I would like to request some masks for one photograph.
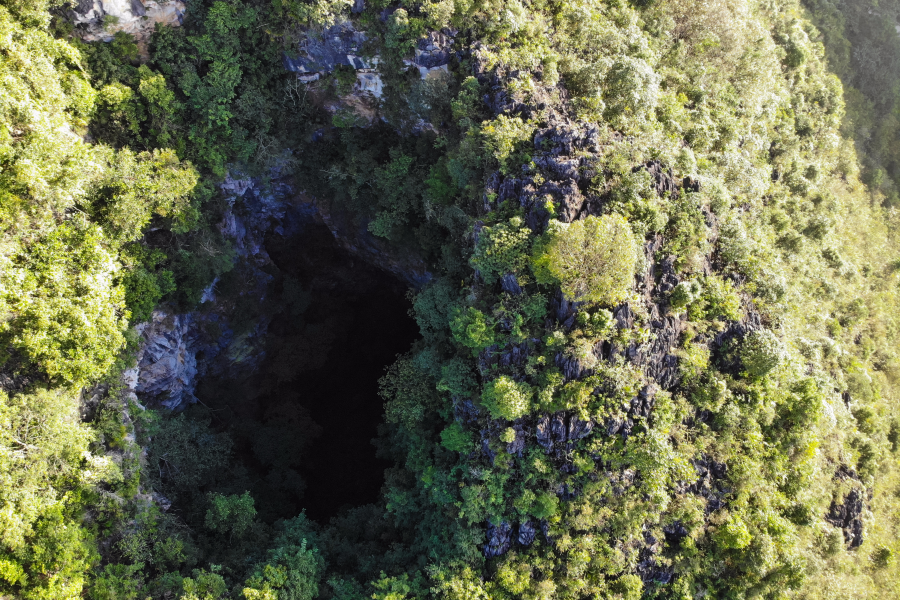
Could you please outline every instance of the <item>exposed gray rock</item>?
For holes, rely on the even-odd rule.
[[[430,69],[444,66],[448,64],[450,60],[453,38],[443,33],[434,31],[429,31],[417,44],[415,52],[415,64],[421,68]]]
[[[488,524],[486,534],[488,540],[484,547],[484,553],[485,557],[490,558],[501,556],[509,550],[512,539],[512,528],[509,523],[503,521],[498,525]]]
[[[539,189],[537,193],[539,198],[543,198],[548,195],[552,197],[559,206],[560,219],[564,222],[572,222],[577,218],[585,201],[585,199],[574,180],[570,179],[562,182],[546,181]]]
[[[141,397],[155,401],[167,408],[174,409],[185,403],[197,402],[194,393],[198,371],[195,346],[197,335],[192,328],[193,315],[171,315],[157,309],[153,314],[149,322],[140,324],[136,328],[142,341],[137,356],[137,367],[125,373],[125,382]]]
[[[728,471],[727,464],[715,460],[702,454],[700,458],[692,461],[694,467],[697,474],[697,480],[683,488],[683,492],[698,495],[706,500],[705,513],[709,514],[721,508],[724,504],[723,496],[729,491],[724,481]]]
[[[509,368],[521,368],[525,366],[531,353],[531,344],[527,341],[517,344],[512,344],[503,349],[496,357],[496,362],[500,367]]]
[[[508,273],[501,278],[501,286],[503,290],[513,295],[519,295],[523,292],[514,273]]]
[[[583,421],[565,412],[560,412],[552,415],[544,415],[539,418],[535,428],[536,440],[539,445],[543,447],[548,454],[556,452],[557,458],[563,459],[566,452],[570,451],[574,446],[575,442],[586,437],[592,432],[594,424],[589,421]]]
[[[858,548],[864,540],[864,531],[862,517],[864,506],[864,495],[860,487],[854,487],[843,499],[840,503],[833,499],[825,518],[827,522],[842,529],[845,541],[849,548]],[[855,472],[842,466],[836,474],[836,478],[858,480]]]
[[[636,167],[635,172],[643,169],[647,170],[653,178],[656,193],[661,197],[673,197],[677,195],[678,189],[672,170],[663,165],[659,160],[653,160],[642,166]]]
[[[69,17],[76,26],[76,33],[87,42],[112,40],[115,34],[121,31],[133,36],[142,52],[146,52],[147,44],[157,24],[168,26],[178,26],[182,23],[186,9],[185,4],[182,0],[80,0],[68,12]]]
[[[527,546],[533,543],[536,536],[537,530],[533,523],[530,521],[525,521],[519,524],[518,529],[518,535],[517,540],[519,544]]]
[[[329,73],[339,66],[348,66],[356,70],[375,69],[377,61],[359,56],[367,37],[365,32],[358,31],[351,22],[346,21],[321,30],[312,29],[305,31],[300,41],[298,54],[292,57],[286,53],[281,57],[286,70],[304,75]]]
[[[570,329],[574,324],[578,309],[583,303],[567,299],[562,292],[557,292],[556,296],[552,299],[550,308],[558,323],[565,329]]]
[[[512,427],[516,433],[515,439],[511,442],[507,443],[506,449],[507,453],[517,455],[521,457],[526,445],[526,431],[522,418],[513,423]]]

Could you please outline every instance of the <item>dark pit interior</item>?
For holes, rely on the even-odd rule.
[[[200,400],[212,413],[215,428],[229,432],[234,442],[235,478],[243,481],[253,494],[260,517],[268,521],[291,517],[305,509],[308,516],[322,523],[346,507],[376,502],[388,463],[378,457],[372,441],[383,418],[383,401],[378,394],[378,382],[387,367],[418,338],[418,327],[409,315],[408,285],[343,251],[325,226],[303,220],[289,237],[273,234],[266,238],[266,248],[277,269],[269,288],[272,321],[266,337],[265,357],[251,375],[205,377],[196,391]]]

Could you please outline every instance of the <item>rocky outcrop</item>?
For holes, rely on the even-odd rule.
[[[854,470],[843,465],[835,472],[835,479],[849,482],[854,486],[843,498],[839,503],[837,499],[833,499],[825,518],[828,523],[843,530],[845,542],[850,549],[859,547],[864,541],[863,513],[865,508],[865,495],[860,486],[858,476]]]
[[[192,315],[172,315],[156,310],[149,322],[139,324],[136,329],[142,341],[137,354],[137,366],[126,372],[123,379],[126,385],[142,399],[155,402],[171,410],[196,401],[194,394],[198,372],[196,353],[196,343],[198,336]]]
[[[362,56],[362,48],[367,39],[365,32],[357,30],[352,22],[346,21],[321,30],[309,29],[304,32],[298,45],[298,52],[294,54],[285,53],[281,56],[284,68],[291,72],[297,73],[298,80],[307,83],[317,80],[333,71],[340,66],[350,67],[356,71],[358,92],[367,92],[376,98],[380,98],[383,90],[381,79],[377,72],[378,57]]]
[[[864,506],[862,493],[857,489],[853,489],[840,503],[833,501],[825,518],[827,522],[843,530],[845,542],[850,549],[859,547],[864,541],[862,515]]]
[[[296,74],[299,81],[310,84],[342,66],[355,70],[357,80],[351,93],[341,98],[344,104],[355,105],[364,100],[382,98],[384,85],[378,69],[380,58],[376,55],[366,55],[363,49],[368,37],[366,33],[357,29],[355,24],[348,20],[320,30],[311,28],[302,33],[296,53],[283,53],[282,60],[285,69]],[[418,69],[423,80],[447,74],[453,39],[448,33],[430,32],[416,46],[414,58],[403,61],[407,66]]]
[[[309,209],[314,210],[317,218],[329,228],[339,245],[351,254],[397,277],[417,289],[427,284],[433,277],[423,259],[414,251],[391,245],[387,240],[377,237],[369,231],[367,222],[356,220],[352,214],[329,203],[317,200],[304,194],[300,194],[295,197],[295,202],[305,205]]]
[[[487,530],[487,536],[488,540],[484,547],[484,553],[485,557],[490,558],[500,556],[507,552],[512,542],[512,528],[509,523],[504,521],[497,525],[489,524]]]
[[[185,3],[181,0],[77,0],[68,12],[69,17],[76,26],[76,31],[81,38],[88,42],[101,41],[110,41],[116,33],[121,31],[133,36],[142,52],[146,53],[147,45],[157,24],[169,26],[180,26],[186,10]]]

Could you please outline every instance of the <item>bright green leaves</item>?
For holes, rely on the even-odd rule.
[[[353,4],[352,0],[316,0],[312,2],[301,0],[271,0],[271,6],[274,13],[285,18],[286,23],[297,22],[313,26],[324,27],[335,23]]]
[[[183,593],[180,595],[179,600],[222,600],[227,597],[228,589],[227,584],[222,576],[217,573],[207,571],[203,569],[195,569],[192,573],[192,577],[187,577],[182,580],[182,587]]]
[[[454,421],[451,425],[444,429],[441,433],[441,445],[448,450],[455,452],[466,452],[471,451],[474,445],[471,433],[464,430],[460,424]]]
[[[17,221],[21,212],[46,216],[60,213],[70,206],[99,171],[91,150],[72,129],[82,128],[93,106],[94,94],[78,64],[78,51],[62,40],[55,40],[45,31],[23,27],[11,18],[5,7],[0,7],[0,78],[3,82],[3,93],[0,97],[0,164],[4,165],[0,175],[0,232],[4,232]]]
[[[123,261],[126,265],[125,272],[122,278],[126,305],[130,311],[132,322],[140,322],[149,320],[153,310],[162,298],[176,290],[176,286],[173,273],[169,270],[157,268],[160,263],[166,260],[165,254],[158,250],[150,250],[141,244],[128,244],[123,252]]]
[[[492,325],[484,313],[473,307],[465,309],[458,310],[450,324],[450,328],[457,342],[471,349],[476,356],[481,350],[495,343],[495,335]]]
[[[530,411],[533,392],[532,388],[525,382],[518,382],[505,375],[492,380],[484,386],[481,398],[481,402],[489,411],[494,418],[503,418],[509,420],[513,420],[525,415]]]
[[[644,118],[654,110],[658,101],[660,78],[649,64],[642,59],[628,56],[623,56],[614,63],[608,72],[605,83],[604,98],[607,107],[605,113],[606,118],[614,124],[621,126],[626,119],[637,117]]]
[[[276,539],[273,548],[268,551],[266,561],[255,568],[253,574],[247,581],[243,590],[244,596],[249,600],[311,600],[319,595],[319,584],[325,569],[324,561],[318,550],[311,544],[314,540],[309,523],[303,513],[299,516],[281,524],[282,532]]]
[[[480,104],[480,87],[477,79],[473,76],[469,76],[462,82],[460,91],[456,98],[451,103],[452,114],[457,123],[462,130],[466,130],[472,127],[479,112]]]
[[[3,341],[3,347],[12,349],[13,354],[6,350],[0,351],[0,361],[5,362],[16,356],[27,360],[52,379],[80,385],[100,375],[110,367],[124,342],[123,333],[125,322],[121,315],[123,293],[114,283],[116,267],[112,257],[103,246],[103,238],[97,226],[73,221],[28,244],[5,269],[0,296],[0,311],[9,315],[0,327],[0,337]]]
[[[768,330],[759,330],[751,333],[744,341],[741,348],[741,356],[746,372],[751,378],[758,379],[764,377],[786,360],[786,353],[781,340],[772,332]]]
[[[73,520],[69,511],[83,485],[104,480],[104,474],[112,469],[109,461],[94,457],[87,453],[91,432],[79,422],[77,399],[68,394],[38,389],[32,393],[9,396],[0,391],[0,593],[30,599],[79,596],[84,583],[83,574],[92,559],[88,534]],[[87,468],[95,470],[93,481]]]
[[[414,600],[428,596],[428,591],[425,580],[418,573],[414,579],[410,579],[409,575],[405,573],[397,577],[389,577],[382,571],[379,579],[373,582],[373,587],[375,591],[370,597],[374,600]]]
[[[717,529],[715,535],[715,540],[722,548],[729,549],[741,549],[747,547],[751,542],[753,538],[746,524],[737,516],[731,515]]]
[[[547,492],[540,492],[536,493],[530,490],[525,490],[521,496],[515,500],[514,505],[519,512],[524,515],[530,515],[540,519],[544,519],[552,517],[558,513],[560,505],[559,498],[554,494]]]
[[[153,216],[168,217],[173,220],[172,229],[176,231],[189,231],[194,225],[199,215],[189,201],[190,195],[198,183],[199,175],[190,163],[182,163],[171,149],[135,154],[127,149],[110,155],[106,173],[89,196],[88,208],[95,220],[104,226],[108,237],[120,243],[138,240]]]
[[[481,124],[480,133],[485,148],[497,162],[502,173],[509,174],[523,163],[529,162],[531,157],[527,154],[536,126],[529,122],[525,122],[519,117],[507,117],[501,114],[491,121],[486,121]]]
[[[678,284],[672,292],[669,300],[671,308],[677,310],[682,309],[699,299],[702,289],[700,283],[695,279],[690,281],[683,281]]]
[[[471,259],[471,265],[477,269],[486,283],[492,284],[500,277],[508,273],[516,273],[524,270],[528,263],[528,252],[531,246],[532,236],[531,230],[524,226],[523,220],[519,217],[514,217],[505,223],[500,223],[491,227],[485,227],[479,232],[474,254]]]
[[[591,216],[567,225],[560,224],[549,232],[541,243],[536,245],[532,266],[538,282],[548,284],[558,281],[563,292],[571,299],[614,305],[626,299],[632,287],[635,271],[641,256],[640,247],[626,220],[618,215],[605,215],[600,217]]]
[[[701,321],[706,319],[739,320],[742,314],[740,297],[731,282],[716,275],[710,275],[699,279],[687,280],[680,282],[671,293],[669,300],[670,306],[675,311],[687,310],[689,318],[693,321]]]
[[[110,82],[99,90],[95,109],[90,126],[92,134],[101,142],[117,147],[165,147],[176,143],[175,119],[184,106],[177,100],[173,91],[169,89],[164,76],[151,70],[146,64],[130,72],[113,74],[119,79]],[[95,64],[105,58],[101,48],[89,47],[85,50],[94,70],[101,69],[104,65]]]

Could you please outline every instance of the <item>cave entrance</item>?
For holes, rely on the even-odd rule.
[[[260,517],[267,520],[293,517],[305,508],[308,516],[323,523],[340,512],[341,508],[376,502],[389,462],[377,456],[373,441],[383,420],[383,401],[378,394],[378,381],[397,355],[408,351],[420,333],[409,313],[408,286],[385,272],[350,255],[339,246],[326,226],[305,219],[291,236],[269,235],[265,246],[277,269],[271,288],[276,304],[266,339],[266,355],[254,373],[244,380],[225,377],[201,384],[196,395],[216,413],[219,426],[228,429],[235,444],[235,457],[245,470],[245,480],[255,498]]]

